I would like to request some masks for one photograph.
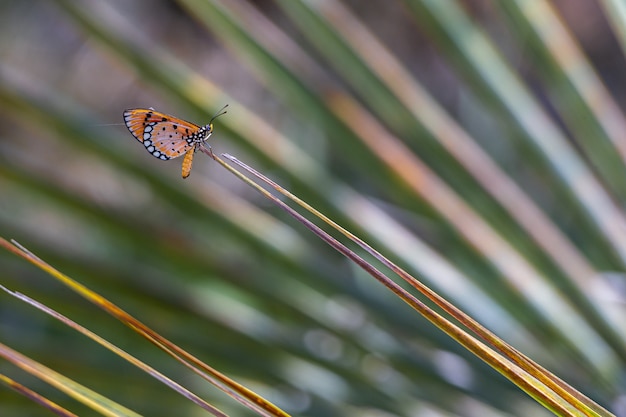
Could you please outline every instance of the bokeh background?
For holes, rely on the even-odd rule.
[[[0,236],[15,239],[64,272],[101,293],[183,347],[295,415],[318,416],[540,416],[551,415],[514,386],[465,351],[315,237],[203,155],[197,155],[190,179],[180,179],[180,160],[161,162],[150,156],[121,123],[123,109],[147,106],[202,125],[227,102],[228,114],[216,120],[211,143],[216,153],[228,152],[259,169],[359,235],[513,345],[616,414],[626,416],[626,280],[626,118],[625,22],[618,1],[564,0],[402,0],[366,2],[352,0],[2,1],[0,10]],[[200,415],[199,409],[88,340],[6,295],[0,295],[0,341],[142,414],[154,416]],[[249,412],[194,377],[142,339],[20,259],[0,251],[0,284],[45,302],[191,388],[234,416]],[[0,360],[0,370],[84,416],[92,412]],[[0,389],[0,415],[40,416],[48,413],[7,389]]]

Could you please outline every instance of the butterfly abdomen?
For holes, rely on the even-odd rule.
[[[185,155],[182,165],[182,176],[183,178],[187,178],[190,174],[190,172],[192,167],[193,159],[195,151],[195,147],[190,148]]]

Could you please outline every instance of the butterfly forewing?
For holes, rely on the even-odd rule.
[[[133,109],[124,111],[124,120],[127,127],[131,133],[138,141],[142,142],[148,151],[157,158],[164,160],[178,157],[183,155],[190,149],[195,147],[194,137],[197,132],[202,129],[200,126],[151,109]]]

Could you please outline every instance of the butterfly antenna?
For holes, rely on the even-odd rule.
[[[230,104],[226,104],[212,117],[209,123],[210,124],[218,117],[227,113],[227,111],[225,110],[229,105]]]

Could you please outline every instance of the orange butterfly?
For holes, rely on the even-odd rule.
[[[162,160],[167,160],[185,155],[182,166],[182,177],[187,178],[190,173],[195,151],[201,146],[208,146],[208,150],[212,153],[210,146],[206,143],[213,131],[212,123],[214,119],[226,113],[225,108],[229,105],[225,105],[210,121],[206,126],[199,126],[193,123],[151,109],[130,109],[123,112],[124,120],[127,127],[133,136],[144,145],[153,156]]]

